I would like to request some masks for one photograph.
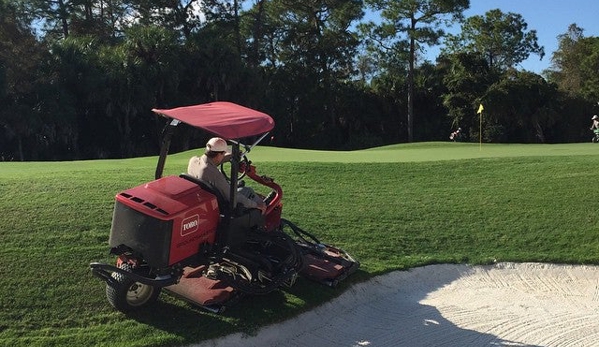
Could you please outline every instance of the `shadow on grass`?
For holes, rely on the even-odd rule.
[[[187,344],[208,338],[214,338],[220,336],[219,332],[225,332],[233,329],[233,324],[197,307],[190,305],[179,306],[162,300],[166,294],[163,293],[160,300],[144,309],[127,314],[127,317],[140,323],[168,333],[177,337],[177,342],[174,341],[168,345],[174,346],[182,344]]]
[[[254,335],[260,327],[274,322],[272,316],[281,314],[279,308],[285,306],[286,298],[284,292],[275,291],[267,295],[257,296],[245,296],[219,314],[208,311],[200,306],[171,295],[165,292],[161,293],[159,300],[146,308],[126,314],[128,318],[140,323],[168,333],[177,337],[175,342],[164,344],[164,346],[178,346],[220,337],[235,332],[240,332],[249,336]]]

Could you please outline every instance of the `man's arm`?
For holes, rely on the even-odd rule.
[[[231,201],[230,194],[230,185],[229,183],[218,169],[214,169],[214,171],[210,173],[210,182],[215,188],[219,190],[225,199],[230,202]],[[238,193],[236,193],[237,202],[248,208],[258,208],[258,204],[254,201]]]

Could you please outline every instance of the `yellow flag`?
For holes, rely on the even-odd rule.
[[[478,109],[477,114],[481,114],[483,112],[484,108],[482,104],[480,104]]]

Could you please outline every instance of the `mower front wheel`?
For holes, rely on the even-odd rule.
[[[139,309],[148,304],[155,302],[160,294],[161,288],[141,283],[134,281],[131,277],[114,271],[111,277],[115,280],[107,282],[106,291],[106,295],[109,302],[115,309],[125,313]],[[128,272],[133,272],[135,271],[130,264],[124,263],[119,266],[120,268]]]

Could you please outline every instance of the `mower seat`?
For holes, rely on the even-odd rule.
[[[223,212],[228,210],[230,203],[222,194],[219,190],[215,188],[210,184],[188,174],[183,173],[178,176],[199,185],[202,189],[214,195],[217,199],[218,204],[221,215]]]
[[[223,222],[224,211],[228,211],[229,202],[220,192],[211,185],[185,173],[178,176],[189,181],[197,184],[204,190],[216,196],[221,216],[221,223],[219,223],[219,243],[231,246],[239,245],[247,240],[247,230],[260,228],[265,225],[265,219],[260,210],[252,208],[245,208],[242,204],[238,203],[236,207],[233,211],[231,218]]]

